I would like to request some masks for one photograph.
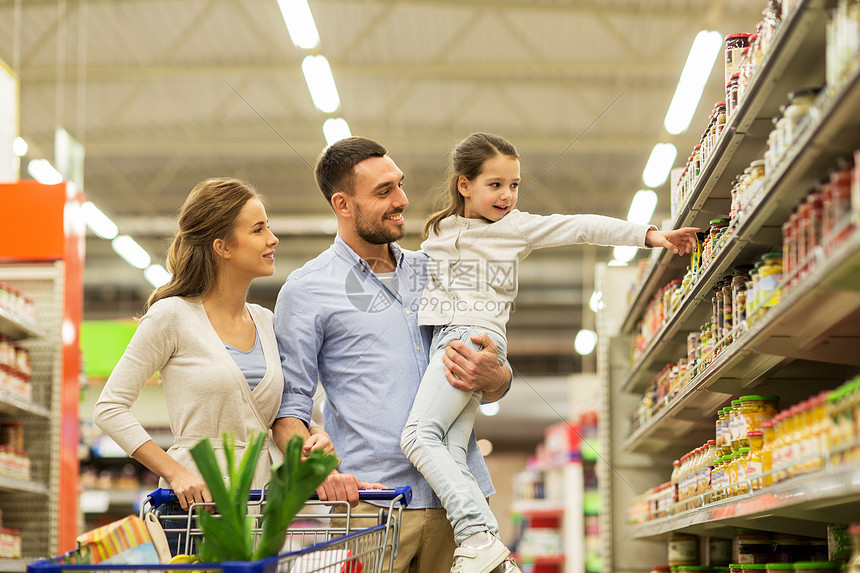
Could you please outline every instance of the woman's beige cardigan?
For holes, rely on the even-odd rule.
[[[233,432],[237,447],[237,464],[252,433],[269,432],[281,402],[284,382],[271,311],[254,304],[246,304],[258,331],[266,362],[266,375],[252,393],[245,378],[211,325],[201,302],[177,297],[170,297],[156,302],[142,318],[128,347],[110,376],[95,406],[94,422],[130,455],[151,437],[129,410],[155,371],[160,372],[166,399],[167,414],[174,441],[167,453],[191,472],[200,475],[188,449],[207,436],[220,455],[223,432]],[[252,488],[261,489],[268,479],[271,466],[283,459],[270,434],[258,463]],[[160,479],[160,487],[170,487],[165,480]]]

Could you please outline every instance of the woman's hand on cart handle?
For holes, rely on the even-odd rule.
[[[168,480],[170,487],[175,494],[183,510],[187,510],[192,503],[212,503],[212,498],[205,481],[201,478],[183,469],[178,475]]]
[[[369,483],[361,481],[354,475],[341,473],[337,470],[333,470],[323,483],[316,490],[317,495],[321,501],[347,501],[353,507],[357,506],[359,499],[358,489],[380,489],[385,487],[381,484],[377,483]]]

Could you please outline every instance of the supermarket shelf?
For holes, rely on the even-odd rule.
[[[559,502],[551,500],[543,500],[538,499],[534,500],[520,500],[516,501],[512,504],[511,511],[515,513],[530,517],[559,517],[563,516],[565,509],[563,505]]]
[[[32,493],[44,495],[48,495],[49,492],[47,487],[42,483],[3,476],[0,476],[0,492]]]
[[[535,566],[541,566],[560,565],[565,563],[566,559],[565,555],[562,554],[558,555],[537,555],[521,554],[517,553],[517,554],[512,555],[518,563],[534,565]]]
[[[32,415],[41,417],[46,419],[50,418],[50,411],[46,408],[38,404],[21,400],[15,397],[0,392],[0,413],[16,416],[23,415]]]
[[[781,394],[785,405],[809,395],[808,382],[810,378],[843,381],[860,367],[860,357],[855,350],[860,347],[860,284],[850,289],[851,280],[856,285],[860,276],[860,228],[828,256],[819,250],[815,269],[760,320],[744,333],[697,376],[663,409],[630,436],[623,445],[627,452],[655,453],[687,447],[690,443],[678,444],[677,436],[684,434],[713,434],[714,414],[731,396],[749,392],[753,386],[767,385],[767,393]],[[768,379],[778,371],[778,378]],[[834,362],[834,366],[820,361]]]
[[[10,312],[0,306],[0,333],[15,340],[20,340],[36,338],[44,338],[45,334],[35,325],[24,319],[18,315]]]
[[[739,526],[792,534],[815,535],[826,537],[826,523],[851,522],[860,510],[860,463],[853,463],[846,466],[796,477],[754,493],[717,502],[704,507],[685,511],[677,515],[630,526],[631,536],[638,539],[662,536],[673,531],[682,531],[706,535],[733,535],[734,528]]]
[[[142,501],[152,489],[146,491],[139,489],[88,490],[81,492],[80,505],[82,513],[93,513],[98,514],[107,512],[110,507],[121,507],[124,509],[133,509],[136,513]]]
[[[34,560],[20,559],[0,559],[0,571],[11,573],[26,572],[28,564]]]
[[[724,216],[729,212],[731,180],[754,160],[763,156],[770,127],[770,118],[777,115],[779,106],[786,103],[788,93],[797,89],[821,85],[824,79],[823,67],[815,64],[824,54],[826,13],[836,3],[831,0],[808,0],[800,3],[791,15],[781,25],[774,37],[772,47],[749,86],[742,104],[728,121],[707,162],[703,167],[697,183],[672,223],[672,228],[696,225],[704,228],[711,216]],[[665,249],[650,260],[621,326],[620,333],[630,334],[657,291],[672,279],[680,278],[685,267]]]
[[[709,297],[711,287],[735,265],[750,262],[768,250],[768,245],[781,243],[781,225],[811,188],[815,179],[824,175],[834,164],[841,150],[860,147],[860,117],[855,113],[860,107],[860,68],[842,87],[831,94],[829,105],[823,106],[820,121],[806,128],[773,175],[768,177],[767,186],[760,201],[748,209],[749,214],[740,221],[730,239],[709,265],[683,301],[678,312],[669,319],[634,365],[621,388],[626,392],[639,392],[644,390],[663,365],[673,361],[683,353],[684,335],[704,322],[709,309],[700,310],[701,303]]]

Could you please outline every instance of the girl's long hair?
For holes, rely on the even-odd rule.
[[[204,296],[214,286],[217,274],[217,262],[213,246],[216,239],[227,241],[231,238],[239,215],[248,200],[262,197],[247,183],[233,178],[212,178],[201,182],[194,187],[180,210],[179,221],[179,230],[173,240],[168,253],[167,267],[172,276],[170,281],[153,292],[147,301],[145,310],[161,299],[173,296],[196,298]]]
[[[493,134],[477,132],[470,135],[458,143],[451,152],[446,175],[446,185],[440,189],[436,201],[438,210],[429,217],[423,229],[423,237],[428,236],[431,231],[437,232],[441,220],[452,215],[463,216],[465,211],[465,200],[458,190],[458,180],[462,176],[471,181],[481,173],[485,162],[499,155],[504,155],[512,158],[519,159],[517,151],[513,145],[502,137]]]

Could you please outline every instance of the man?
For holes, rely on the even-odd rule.
[[[395,242],[405,235],[403,213],[409,202],[403,190],[403,174],[381,145],[365,138],[351,137],[325,148],[316,166],[317,183],[337,217],[338,231],[333,246],[289,276],[279,294],[275,310],[275,325],[285,378],[288,417],[277,420],[274,430],[280,441],[294,433],[306,436],[318,379],[326,392],[325,427],[341,460],[340,473],[331,476],[318,492],[323,499],[347,499],[355,506],[358,487],[381,483],[388,487],[411,485],[414,498],[404,513],[395,572],[437,573],[450,570],[456,546],[452,529],[440,502],[422,476],[400,451],[400,437],[427,364],[431,328],[418,326],[417,317],[426,278],[426,255],[402,250]],[[451,384],[466,391],[482,391],[485,402],[500,399],[512,380],[509,368],[499,365],[496,345],[485,335],[472,341],[484,345],[480,352],[454,341],[445,356],[446,375]],[[469,444],[468,465],[487,498],[495,492],[473,434]],[[499,568],[505,571],[519,571],[511,560]]]

